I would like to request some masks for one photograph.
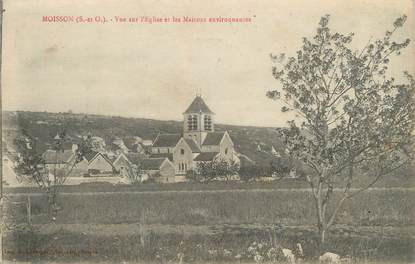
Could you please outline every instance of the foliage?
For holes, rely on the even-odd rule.
[[[196,172],[195,170],[189,170],[187,171],[185,176],[187,180],[192,181],[200,181],[199,176]]]
[[[260,175],[259,170],[260,172],[260,168],[258,166],[254,165],[250,165],[248,166],[241,166],[239,173],[239,176],[242,181],[246,182],[255,181]]]
[[[15,159],[16,164],[14,169],[18,175],[32,175],[34,181],[38,182],[41,187],[46,186],[46,182],[43,181],[45,180],[42,176],[41,170],[44,166],[44,161],[41,154],[36,151],[36,143],[35,139],[25,135],[26,136],[19,137],[14,140],[14,145],[16,146],[16,150],[19,154],[16,160]]]
[[[214,161],[198,162],[197,165],[196,172],[197,176],[195,178],[206,183],[216,179],[222,179],[228,181],[233,179],[238,173],[239,169],[239,165],[235,161],[217,160],[212,160]]]
[[[297,165],[296,167],[295,161],[291,158],[281,158],[281,157],[272,161],[270,170],[272,175],[281,179],[282,178],[291,177],[295,177],[299,176],[295,172],[300,171],[300,167],[299,169]]]
[[[141,164],[133,164],[129,162],[127,168],[125,168],[128,179],[130,183],[135,184],[141,183],[143,179],[143,173],[141,168]]]
[[[199,226],[197,234],[189,226],[180,228],[173,228],[169,233],[163,232],[163,226],[150,227],[145,229],[145,244],[141,244],[142,234],[135,223],[116,225],[97,225],[93,226],[78,224],[76,230],[66,225],[50,226],[39,226],[42,232],[19,229],[12,233],[5,233],[3,237],[4,259],[10,262],[23,262],[54,263],[59,262],[64,263],[75,259],[80,261],[112,263],[180,263],[180,255],[184,256],[182,263],[253,263],[253,258],[249,256],[247,250],[256,240],[258,244],[268,241],[268,232],[262,228],[255,226],[234,226],[230,229],[223,225],[217,226],[216,232],[210,232],[206,226]],[[399,234],[399,229],[394,229],[395,233],[392,237],[384,233],[378,228],[371,228],[364,237],[355,231],[363,231],[350,228],[344,235],[334,236],[330,239],[330,252],[335,252],[343,256],[350,254],[353,258],[352,263],[411,263],[413,243],[410,237]],[[306,226],[298,229],[288,229],[281,238],[284,247],[292,249],[294,241],[300,240],[304,247],[306,254],[304,261],[295,263],[316,263],[311,254],[316,248],[312,239],[313,235]],[[288,263],[284,261],[275,262],[268,261],[264,263]],[[186,241],[181,245],[181,241]]]
[[[370,40],[362,50],[353,50],[349,46],[353,39],[353,33],[346,35],[331,32],[328,26],[329,15],[321,18],[316,35],[311,39],[304,38],[302,47],[298,50],[296,56],[285,59],[285,55],[275,56],[271,55],[272,59],[281,66],[273,68],[272,73],[280,85],[279,89],[267,93],[269,97],[286,103],[281,112],[294,111],[298,118],[289,122],[289,128],[282,131],[281,135],[286,145],[286,152],[294,159],[298,160],[309,169],[309,173],[302,175],[303,179],[310,184],[317,210],[317,218],[321,244],[323,244],[326,231],[333,225],[337,214],[345,200],[350,198],[372,186],[382,177],[407,164],[412,160],[410,148],[414,126],[414,102],[415,80],[405,72],[406,82],[399,83],[387,74],[391,56],[398,55],[409,43],[409,38],[400,43],[393,40],[394,34],[405,22],[406,16],[399,17],[393,25],[393,29],[386,32],[384,38],[374,41]],[[363,174],[372,175],[372,182],[352,193],[351,187],[356,178]],[[343,188],[343,196],[332,211],[328,212],[327,208],[331,200],[334,188]]]
[[[23,177],[25,177],[34,182],[43,190],[44,190],[48,197],[49,207],[50,211],[55,217],[59,209],[57,198],[60,187],[64,184],[66,180],[78,162],[82,160],[84,156],[89,150],[88,138],[83,139],[77,146],[77,147],[70,159],[63,165],[63,168],[59,168],[56,164],[53,169],[48,169],[43,156],[38,151],[36,146],[37,140],[26,133],[14,140],[14,144],[18,153],[19,153],[15,161],[15,171]],[[58,157],[59,152],[64,151],[63,147],[66,134],[64,130],[55,140],[54,149]]]
[[[269,166],[261,166],[254,164],[250,165],[242,166],[241,167],[239,171],[239,176],[242,181],[247,182],[251,182],[256,180],[261,177],[269,177],[272,173],[271,167]]]

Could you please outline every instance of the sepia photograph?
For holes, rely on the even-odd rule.
[[[133,0],[1,0],[1,140],[0,263],[211,264],[395,264],[415,264],[415,17],[414,0],[226,0],[159,0],[155,1]]]

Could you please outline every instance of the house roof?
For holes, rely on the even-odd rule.
[[[184,139],[191,149],[192,152],[195,153],[199,153],[201,152],[200,148],[199,148],[194,140],[190,139]]]
[[[209,132],[206,137],[202,144],[203,145],[219,145],[226,132]]]
[[[205,153],[201,153],[193,160],[198,161],[212,161],[218,154],[218,152],[203,152]]]
[[[167,158],[149,158],[147,159],[143,159],[141,162],[141,168],[144,170],[159,170],[161,166],[166,159]]]
[[[141,163],[142,160],[147,158],[148,157],[144,154],[134,153],[128,153],[130,154],[125,154],[125,155],[130,162],[134,164],[138,164]]]
[[[177,143],[180,139],[183,136],[180,134],[159,134],[155,140],[152,146],[155,147],[175,147]]]
[[[209,108],[204,101],[201,96],[196,96],[196,97],[184,113],[184,114],[193,113],[201,113],[214,114]]]
[[[90,160],[87,161],[90,163],[92,163],[93,159],[94,161],[95,159],[98,155],[100,155],[112,166],[114,166],[111,160],[106,154],[100,153],[99,152]]]
[[[98,152],[92,150],[88,151],[88,152],[84,154],[85,159],[89,162],[90,161],[96,156]]]
[[[173,154],[171,153],[153,153],[155,154],[151,154],[150,158],[167,158],[171,161],[173,161]]]
[[[72,150],[62,150],[64,151],[58,150],[59,151],[51,150],[46,150],[44,154],[43,152],[43,158],[46,164],[58,164],[67,163],[73,154]]]

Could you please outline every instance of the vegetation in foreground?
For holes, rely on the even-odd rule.
[[[195,226],[141,225],[137,223],[130,224],[104,225],[51,225],[21,226],[12,232],[6,234],[4,254],[6,260],[30,261],[35,262],[72,261],[105,262],[120,263],[124,261],[139,262],[167,263],[169,261],[178,263],[180,259],[185,263],[281,263],[282,259],[274,249],[278,245],[287,248],[294,249],[296,243],[301,243],[304,251],[304,260],[308,262],[316,261],[317,255],[318,240],[312,227],[303,226],[295,227],[290,227],[270,225],[233,225]],[[367,261],[376,262],[380,260],[390,263],[409,263],[412,256],[412,251],[415,245],[413,228],[336,226],[331,232],[327,244],[327,249],[342,256],[351,256],[352,263],[361,263]]]
[[[414,116],[415,79],[406,71],[403,75],[407,78],[398,81],[390,75],[390,61],[401,53],[410,43],[410,39],[399,40],[396,33],[406,23],[406,15],[397,18],[392,26],[388,28],[383,37],[376,40],[369,39],[367,45],[358,49],[350,47],[355,33],[344,34],[332,31],[329,27],[329,14],[321,18],[315,34],[312,38],[303,38],[302,45],[294,55],[285,59],[285,54],[271,57],[277,65],[272,68],[272,74],[278,82],[278,88],[268,92],[267,96],[286,104],[281,108],[282,112],[292,111],[298,117],[288,122],[289,128],[281,132],[286,151],[290,157],[303,163],[309,171],[299,174],[302,179],[308,183],[312,191],[316,211],[318,234],[320,238],[320,246],[323,251],[326,237],[344,203],[370,188],[381,178],[393,176],[395,171],[413,162],[413,133],[415,125]],[[355,180],[365,174],[373,176],[372,182],[360,186],[358,190],[352,190],[351,186]],[[333,200],[333,191],[336,187],[344,190],[340,199]]]
[[[274,190],[258,189],[215,191],[216,190],[184,192],[166,191],[131,192],[122,189],[115,193],[101,192],[79,192],[62,194],[58,203],[62,206],[56,218],[56,223],[69,224],[77,223],[98,224],[133,223],[144,217],[145,223],[154,224],[204,225],[229,223],[233,224],[256,223],[266,224],[281,223],[285,225],[310,225],[315,223],[315,213],[312,202],[311,192],[307,190]],[[415,205],[415,191],[411,189],[381,189],[368,191],[359,195],[359,202],[352,201],[346,202],[335,223],[337,224],[360,225],[364,226],[368,225],[377,226],[385,225],[394,226],[413,225],[413,209]],[[7,197],[4,203],[4,211],[13,223],[27,223],[28,213],[27,207],[28,199],[26,194],[16,194]],[[36,224],[45,224],[50,223],[46,196],[41,195],[29,195],[31,206],[31,223]],[[333,195],[336,199],[340,199],[341,192],[335,191]]]

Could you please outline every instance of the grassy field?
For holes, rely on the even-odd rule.
[[[223,189],[198,189],[196,185],[187,185],[187,189],[176,189],[162,190],[156,185],[149,185],[137,190],[134,186],[107,186],[99,191],[89,188],[78,190],[68,188],[59,197],[59,204],[62,208],[53,224],[47,213],[46,197],[37,191],[20,194],[7,191],[5,210],[9,223],[21,223],[7,231],[4,237],[5,253],[8,260],[16,259],[20,261],[36,260],[40,263],[55,261],[78,261],[118,263],[124,261],[143,263],[161,263],[168,260],[177,262],[177,253],[185,254],[185,262],[198,263],[235,262],[252,263],[252,257],[246,252],[251,242],[269,243],[271,237],[276,235],[275,227],[278,223],[283,228],[277,235],[283,246],[292,248],[296,242],[302,242],[308,261],[315,261],[313,254],[317,247],[314,227],[315,217],[311,194],[307,189],[282,189],[262,188],[254,184],[239,188],[222,183]],[[356,263],[384,260],[388,263],[410,263],[415,245],[414,215],[415,201],[415,190],[399,188],[369,190],[345,204],[336,221],[336,227],[329,235],[328,249],[343,255],[349,254],[355,257]],[[27,198],[31,196],[31,216],[32,226],[27,226]]]
[[[113,193],[107,192],[88,192],[66,193],[59,196],[59,204],[62,208],[57,217],[57,223],[69,224],[74,223],[98,224],[135,223],[144,217],[149,224],[187,224],[192,225],[215,224],[238,224],[253,223],[270,224],[281,223],[287,225],[307,225],[315,222],[315,216],[313,200],[310,192],[306,190],[238,189],[240,190],[182,191],[164,191],[132,192],[126,191]],[[355,225],[413,225],[415,201],[415,191],[411,189],[380,189],[365,192],[345,204],[338,217],[337,223]],[[27,221],[27,195],[15,195],[8,197],[5,203],[6,213],[13,222],[23,223]],[[47,213],[47,201],[44,195],[31,196],[31,207],[32,223],[37,224],[43,224],[51,221]],[[340,194],[335,191],[335,197]]]

